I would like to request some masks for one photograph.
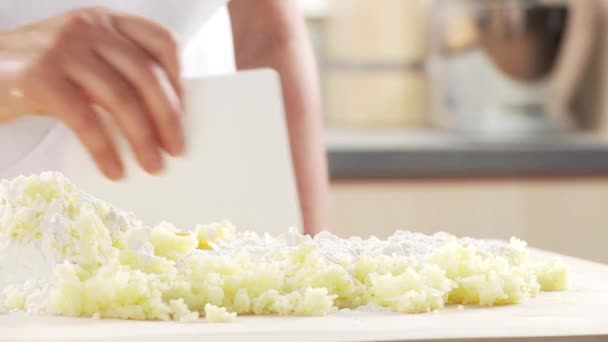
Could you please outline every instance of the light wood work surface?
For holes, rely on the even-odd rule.
[[[112,341],[139,342],[170,341],[175,342],[198,341],[212,342],[217,341],[281,342],[316,341],[356,342],[375,341],[489,341],[562,341],[575,342],[608,341],[608,266],[572,258],[565,257],[565,261],[572,266],[572,289],[564,292],[545,293],[520,305],[485,308],[467,307],[463,310],[449,308],[437,313],[414,315],[379,313],[342,312],[328,317],[298,318],[264,317],[240,317],[232,324],[210,324],[202,321],[194,323],[150,322],[80,319],[53,317],[34,317],[12,314],[0,315],[0,342],[35,341]]]

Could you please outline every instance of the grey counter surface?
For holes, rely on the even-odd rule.
[[[566,176],[608,176],[608,140],[592,135],[543,136],[534,138],[526,137],[500,137],[486,138],[427,131],[375,131],[329,130],[326,141],[329,153],[330,171],[332,178],[392,178],[511,177]]]

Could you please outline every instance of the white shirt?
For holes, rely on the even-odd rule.
[[[16,1],[0,0],[0,30],[13,28],[59,14],[74,8],[90,6],[102,6],[129,13],[145,16],[165,26],[175,34],[182,48],[182,62],[184,75],[188,77],[216,73],[230,72],[234,70],[234,59],[229,18],[226,7],[227,0],[44,0],[20,0]],[[11,123],[0,125],[0,178],[11,178],[21,174],[30,174],[50,170],[60,171],[60,165],[56,164],[57,157],[62,152],[60,139],[55,132],[60,124],[52,119],[44,117],[24,117]]]

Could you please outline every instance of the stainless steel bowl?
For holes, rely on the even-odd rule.
[[[479,38],[478,45],[502,72],[520,81],[535,81],[548,75],[554,66],[564,35],[568,14],[568,7],[564,5],[557,5],[547,6],[534,1],[491,1],[488,3],[476,3],[476,16],[475,20],[479,29]]]

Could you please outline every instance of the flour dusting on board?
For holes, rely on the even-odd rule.
[[[314,239],[291,229],[278,237],[238,231],[228,222],[200,225],[184,230],[166,222],[153,226],[146,226],[132,214],[114,207],[81,191],[59,173],[45,173],[0,182],[0,305],[4,310],[43,314],[84,317],[190,321],[203,317],[212,322],[231,322],[239,314],[312,315],[351,314],[359,310],[378,312],[416,313],[433,312],[451,304],[497,305],[519,303],[537,295],[542,291],[563,290],[568,286],[568,267],[558,260],[536,261],[529,258],[525,243],[515,238],[508,242],[459,239],[443,232],[431,236],[401,231],[386,239],[339,238],[329,233],[320,233]]]

